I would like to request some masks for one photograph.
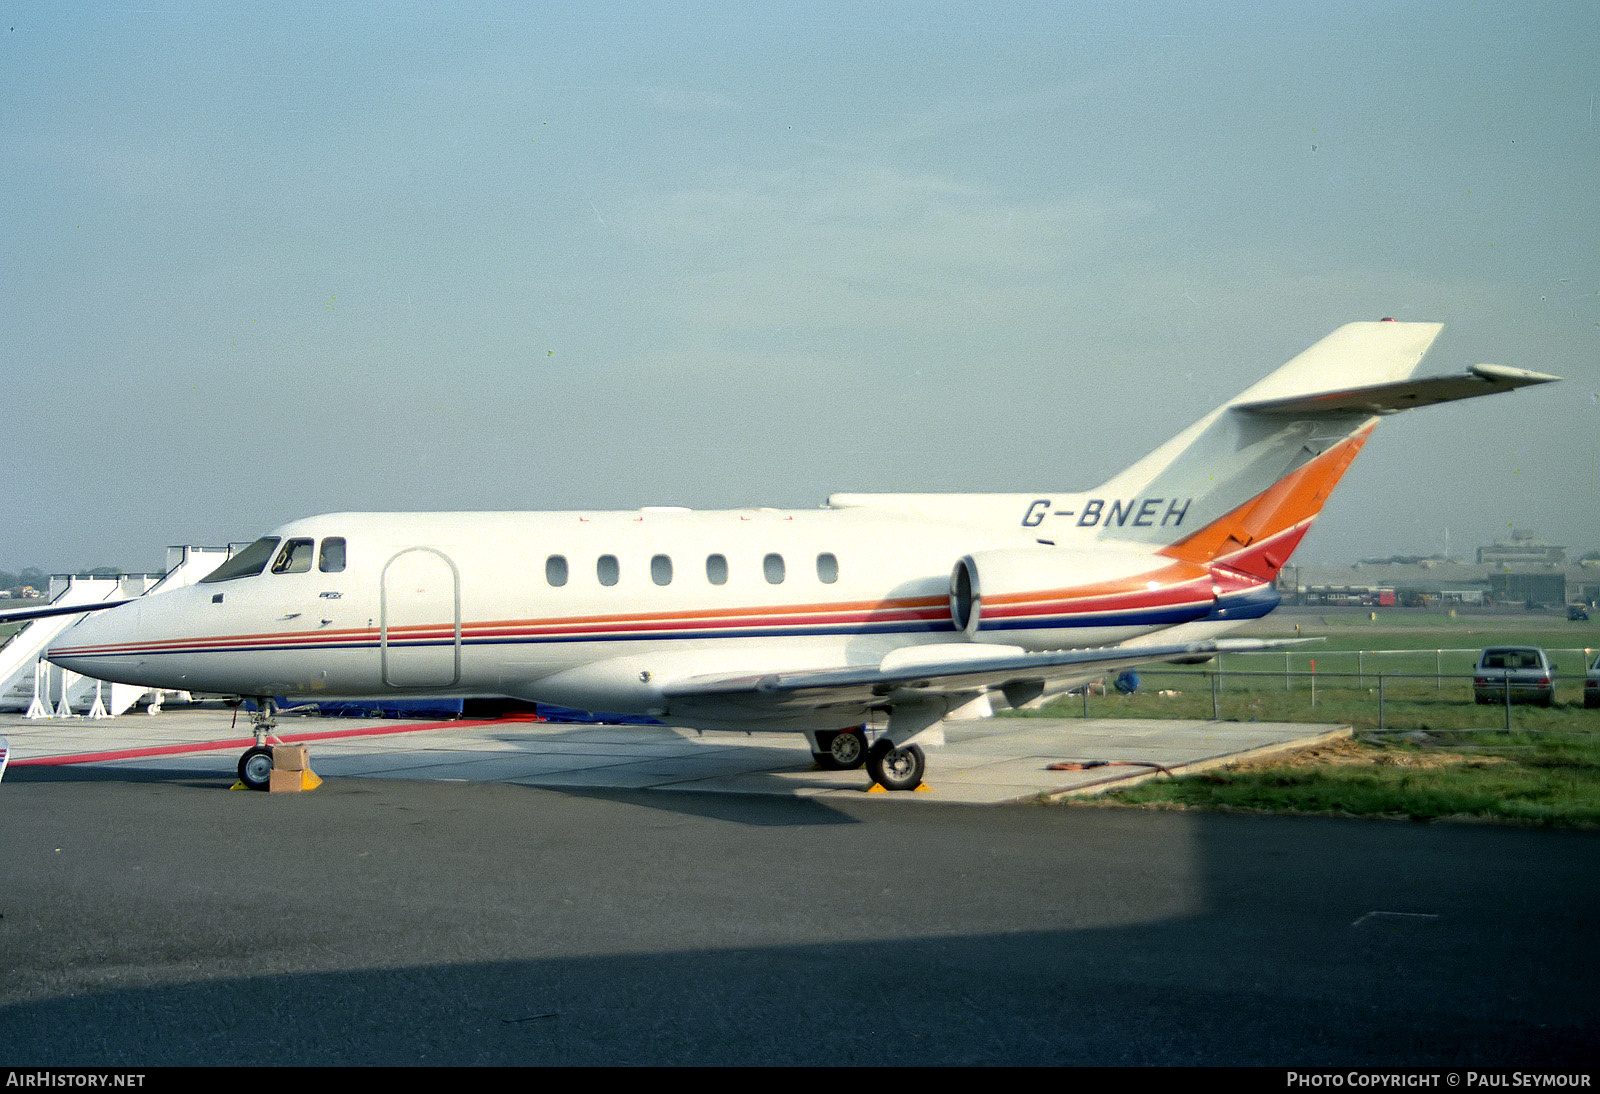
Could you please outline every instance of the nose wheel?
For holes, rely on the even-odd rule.
[[[273,758],[271,746],[257,745],[244,752],[238,764],[238,774],[240,782],[249,790],[267,791],[270,786],[270,779],[273,768]]]
[[[266,742],[275,729],[276,702],[270,697],[257,697],[257,709],[252,715],[252,729],[256,744],[244,752],[239,761],[238,768],[239,782],[248,789],[268,792],[273,764],[272,748]]]

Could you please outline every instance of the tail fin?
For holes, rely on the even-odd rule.
[[[1558,377],[1500,366],[1476,365],[1458,376],[1417,378],[1422,358],[1443,328],[1439,323],[1357,322],[1340,328],[1093,491],[1022,494],[834,494],[828,501],[835,508],[867,507],[900,510],[926,518],[1022,527],[1042,545],[1084,548],[1099,539],[1180,560],[1236,570],[1258,583],[1276,576],[1371,433],[1379,417],[1407,409],[1555,381]]]
[[[1416,379],[1421,360],[1443,325],[1386,321],[1351,323],[1334,332],[1106,483],[1095,494],[1104,499],[1155,498],[1183,507],[1182,538],[1172,540],[1173,527],[1100,526],[1100,538],[1163,544],[1159,553],[1182,560],[1217,564],[1268,580],[1282,567],[1369,436],[1379,416],[1418,406],[1500,392],[1557,378],[1498,366],[1479,365],[1463,376]]]

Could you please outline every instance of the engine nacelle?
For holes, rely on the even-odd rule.
[[[950,591],[951,618],[956,628],[972,641],[1013,643],[1035,648],[1059,648],[1118,641],[1162,627],[1205,617],[1215,607],[1216,593],[1209,570],[1202,565],[1174,560],[1140,548],[1081,550],[1041,546],[978,552],[958,560],[952,572]]]

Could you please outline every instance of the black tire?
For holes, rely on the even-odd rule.
[[[248,790],[267,791],[270,786],[270,775],[273,767],[272,750],[269,746],[254,746],[243,753],[238,765],[239,780]]]
[[[819,767],[829,770],[853,770],[861,767],[867,761],[867,745],[865,735],[859,728],[833,733],[817,733],[817,743],[823,747],[822,751],[813,752],[813,757]]]
[[[922,750],[916,744],[894,749],[888,741],[880,741],[871,748],[866,760],[867,770],[874,782],[890,791],[911,791],[921,785],[926,763]]]
[[[860,768],[868,759],[868,746],[865,735],[859,728],[837,733],[830,744],[829,750],[832,761],[840,770],[851,770]]]

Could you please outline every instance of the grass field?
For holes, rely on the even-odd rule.
[[[1142,671],[1140,691],[1126,696],[1092,690],[1086,702],[1089,717],[1228,719],[1348,724],[1358,736],[1347,746],[1143,785],[1111,796],[1121,803],[1438,819],[1448,817],[1568,826],[1600,825],[1600,709],[1582,708],[1583,673],[1600,647],[1600,627],[1529,617],[1405,616],[1372,620],[1362,616],[1274,616],[1253,634],[1260,635],[1325,637],[1324,643],[1285,652],[1225,656],[1220,663]],[[1479,647],[1496,644],[1541,645],[1558,666],[1554,706],[1475,704],[1469,675]],[[1083,715],[1085,698],[1074,695],[1039,712],[1059,718]]]

